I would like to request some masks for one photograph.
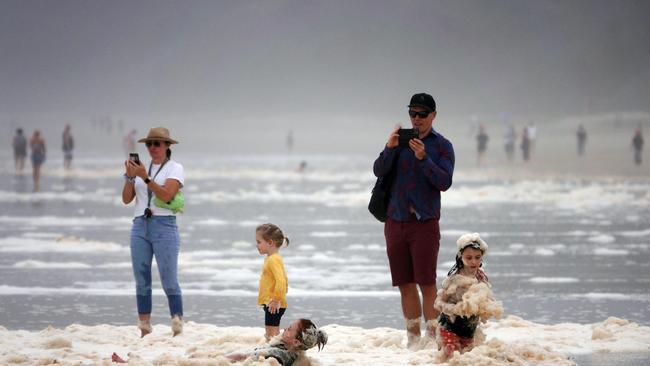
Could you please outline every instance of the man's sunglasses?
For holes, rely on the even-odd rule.
[[[408,111],[410,117],[413,118],[419,117],[420,118],[425,118],[432,112],[424,111],[418,112],[411,110]]]
[[[161,141],[146,141],[145,143],[146,147],[151,147],[152,145],[156,147],[160,147],[162,145]]]

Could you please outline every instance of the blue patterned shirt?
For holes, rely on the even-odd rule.
[[[440,192],[445,191],[451,186],[455,160],[453,146],[446,138],[432,129],[430,133],[422,139],[427,156],[421,160],[416,159],[414,152],[409,148],[403,148],[399,147],[391,148],[386,147],[375,161],[373,169],[375,176],[380,177],[386,175],[393,164],[395,158],[399,155],[397,176],[391,188],[391,197],[388,208],[388,217],[397,221],[411,221],[414,213],[418,220],[439,219],[441,203]]]

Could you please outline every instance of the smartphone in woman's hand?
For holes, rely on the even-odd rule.
[[[132,161],[138,165],[140,165],[140,161],[138,153],[130,153],[129,156],[129,160]]]

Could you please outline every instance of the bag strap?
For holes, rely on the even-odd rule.
[[[150,208],[151,200],[153,194],[152,190],[147,187],[148,200],[147,203],[147,208]],[[164,166],[169,160],[167,157],[165,160],[158,169],[155,174],[151,179],[153,181]],[[153,163],[152,161],[149,166],[148,175],[151,176],[151,171]]]

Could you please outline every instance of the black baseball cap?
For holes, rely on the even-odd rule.
[[[434,99],[431,95],[424,93],[419,93],[412,96],[408,107],[421,107],[427,109],[429,112],[436,111],[436,104]]]

